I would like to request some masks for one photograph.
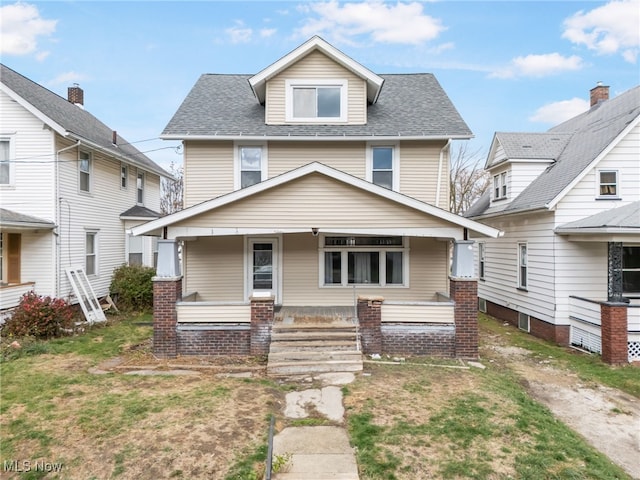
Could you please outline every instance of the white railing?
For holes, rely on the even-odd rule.
[[[627,309],[628,332],[640,333],[640,305],[630,305]]]
[[[384,323],[433,323],[450,324],[454,323],[454,302],[449,301],[441,302],[404,302],[384,301],[381,307],[381,321]]]
[[[198,301],[188,300],[197,298],[197,293],[193,293],[183,297],[182,301],[176,303],[177,319],[178,323],[250,323],[251,317],[251,308],[250,304],[242,302],[216,302]]]
[[[597,326],[601,326],[601,302],[573,296],[569,296],[569,315],[570,319]]]
[[[35,283],[23,283],[23,284],[0,286],[0,310],[10,309],[15,307],[19,304],[21,299],[24,294],[34,289]]]

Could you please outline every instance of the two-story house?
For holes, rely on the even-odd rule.
[[[63,98],[2,64],[0,74],[0,310],[6,310],[16,306],[24,293],[33,289],[37,294],[76,300],[66,269],[83,269],[97,297],[108,295],[113,270],[126,262],[153,266],[157,239],[150,237],[133,237],[127,233],[131,226],[159,217],[161,177],[170,177],[163,169],[83,108],[84,92],[77,85],[68,89],[69,98]]]
[[[453,274],[464,284],[476,284],[460,268],[469,251],[468,232],[495,237],[499,231],[449,212],[449,148],[453,139],[469,139],[472,134],[432,74],[378,75],[316,36],[255,75],[202,75],[160,137],[184,142],[184,210],[133,229],[134,234],[161,233],[157,300],[178,296],[177,308],[156,302],[156,353],[160,355],[192,354],[259,353],[269,346],[272,322],[300,319],[292,311],[315,307],[314,319],[323,317],[316,312],[341,307],[345,317],[358,317],[365,352],[408,352],[477,357],[477,338],[464,342],[466,329],[478,328],[472,312],[466,328],[462,319],[463,294],[456,298],[450,287],[450,241],[459,241]],[[177,264],[173,241],[183,240],[183,272],[164,264],[166,258]],[[164,248],[173,253],[165,258]],[[471,303],[475,309],[475,289]]]
[[[611,322],[603,317],[612,310],[625,321],[613,333],[619,340],[617,362],[640,358],[640,86],[609,99],[609,86],[598,85],[591,90],[591,106],[589,110],[543,133],[495,133],[485,168],[492,177],[492,187],[465,215],[504,231],[502,238],[480,240],[478,247],[478,265],[480,308],[499,318],[507,320],[536,335],[563,344],[570,344],[603,354],[605,360],[610,361]]]

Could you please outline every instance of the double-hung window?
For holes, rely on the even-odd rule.
[[[478,267],[478,274],[480,279],[484,279],[485,275],[485,243],[481,242],[482,243],[478,243],[478,262],[479,260]]]
[[[597,172],[598,178],[598,198],[619,198],[618,173],[616,170],[601,170]]]
[[[326,236],[323,240],[323,247],[321,251],[322,286],[329,286],[369,285],[382,286],[405,286],[407,282],[407,252],[404,237],[362,237]]]
[[[120,179],[120,185],[121,189],[127,189],[128,183],[128,165],[124,164],[121,164]]]
[[[528,285],[528,250],[527,243],[518,243],[518,288],[526,290]]]
[[[291,122],[344,122],[347,118],[347,80],[286,80],[286,121]]]
[[[640,245],[636,246],[623,246],[622,270],[623,292],[626,295],[640,296]]]
[[[235,187],[236,189],[249,187],[266,179],[267,171],[267,149],[266,144],[242,144],[237,146],[236,151],[236,174]]]
[[[98,271],[98,260],[97,235],[98,235],[96,231],[87,231],[85,234],[85,271],[86,275],[97,275]]]
[[[90,152],[79,151],[79,187],[80,191],[85,192],[91,192],[91,178],[92,160]]]
[[[145,177],[144,172],[138,171],[137,175],[136,188],[136,198],[137,204],[142,205],[144,204],[144,197]]]
[[[4,139],[0,139],[0,185],[8,185],[12,184],[13,177],[12,172],[13,171],[11,159],[11,143],[9,139]]]
[[[507,198],[507,172],[502,172],[501,174],[495,175],[494,174],[493,181],[494,200]]]

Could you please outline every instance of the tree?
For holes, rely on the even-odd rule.
[[[161,187],[161,191],[160,206],[162,214],[170,214],[183,209],[183,165],[177,165],[173,160],[169,167],[169,174],[170,172],[175,179],[166,178],[162,178]]]
[[[450,178],[450,211],[457,214],[463,214],[489,187],[490,183],[490,176],[483,170],[484,155],[478,150],[471,152],[468,151],[468,143],[464,142],[459,144],[457,151],[451,161]]]

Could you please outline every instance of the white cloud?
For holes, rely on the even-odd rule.
[[[260,36],[263,38],[268,38],[274,35],[277,31],[278,30],[274,28],[268,29],[269,28],[265,28],[260,31]]]
[[[86,76],[73,71],[71,71],[60,74],[51,80],[47,82],[48,86],[71,85],[74,83],[79,83],[87,78]]]
[[[522,76],[531,77],[542,77],[557,74],[566,71],[574,71],[583,68],[583,62],[581,58],[575,55],[566,57],[558,53],[552,53],[550,54],[535,55],[533,54],[514,58],[510,65],[498,71],[494,71],[490,76],[497,78],[510,78]]]
[[[339,4],[336,0],[332,0],[325,2],[321,2],[303,5],[302,11],[315,16],[307,19],[305,24],[295,32],[302,37],[309,37],[315,35],[322,35],[334,41],[350,44],[355,43],[353,38],[362,35],[370,35],[371,39],[377,43],[406,44],[418,45],[434,39],[445,29],[440,20],[427,15],[423,11],[423,4],[417,2],[389,5],[380,1],[376,1]]]
[[[590,109],[589,101],[578,97],[568,100],[551,103],[541,107],[528,119],[531,121],[547,123],[554,125],[559,124],[584,112]]]
[[[229,37],[232,43],[236,44],[241,43],[248,43],[252,40],[253,30],[250,28],[245,26],[244,22],[237,20],[235,26],[226,29],[225,32]]]
[[[583,44],[588,48],[595,51],[599,54],[615,54],[620,52],[624,59],[631,63],[635,63],[640,49],[640,2],[636,0],[615,1],[586,12],[580,11],[565,20],[564,24],[565,30],[561,36],[576,44]]]
[[[50,35],[55,31],[57,20],[46,20],[40,17],[40,14],[36,6],[19,2],[14,4],[0,7],[0,30],[2,33],[2,40],[0,43],[0,54],[5,55],[26,55],[35,52],[37,48],[38,37],[43,36]]]

